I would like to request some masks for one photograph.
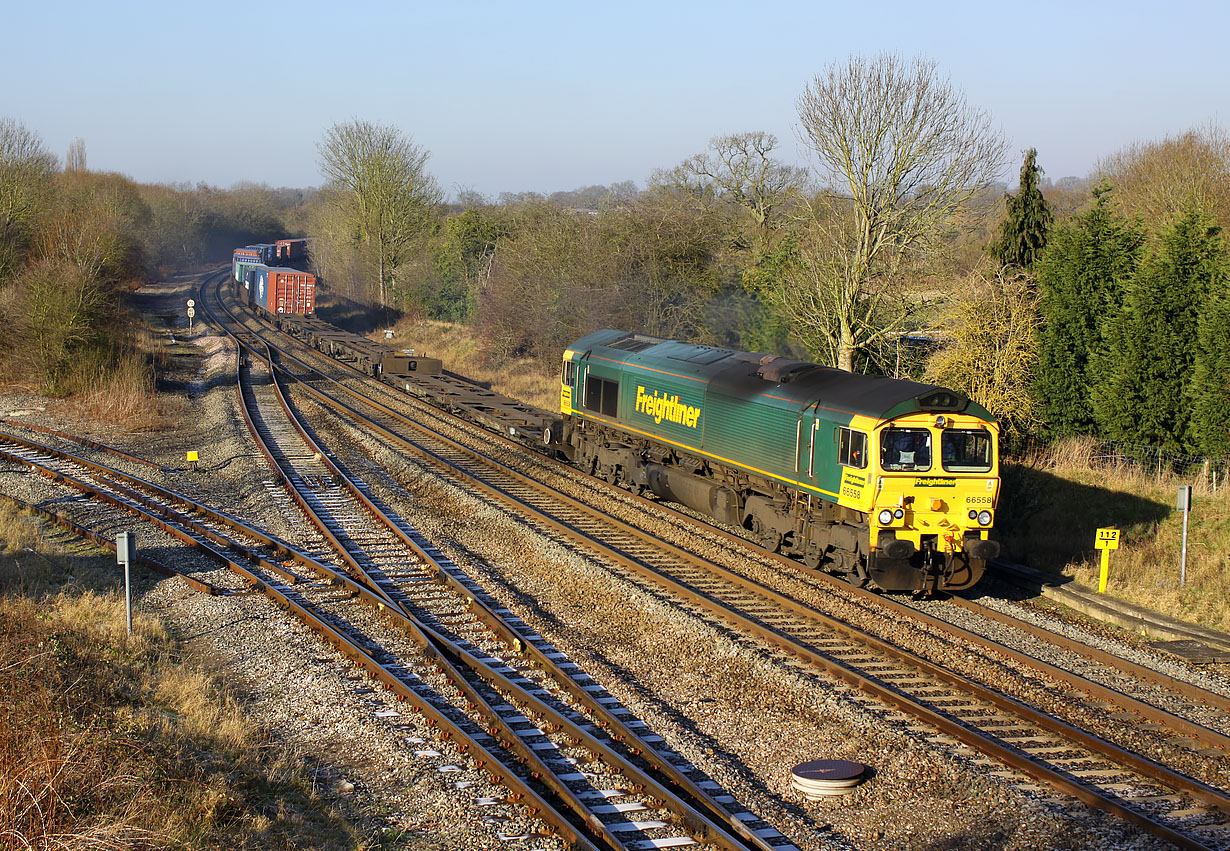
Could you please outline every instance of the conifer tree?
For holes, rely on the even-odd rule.
[[[1095,203],[1090,210],[1074,218],[1056,231],[1037,263],[1040,320],[1037,381],[1034,386],[1047,437],[1054,438],[1094,432],[1095,422],[1090,400],[1091,354],[1103,350],[1105,333],[1111,329],[1104,320],[1119,315],[1125,282],[1135,273],[1143,243],[1141,227],[1118,218],[1110,207],[1109,189],[1102,185],[1094,190]]]
[[[1194,452],[1191,390],[1197,351],[1197,334],[1201,311],[1221,270],[1221,242],[1218,230],[1205,214],[1191,209],[1161,235],[1159,246],[1130,279],[1123,310],[1100,364],[1095,361],[1092,400],[1095,417],[1105,436],[1173,451]]]
[[[1027,269],[1033,265],[1046,244],[1052,221],[1052,214],[1039,187],[1040,177],[1043,172],[1036,164],[1036,149],[1031,148],[1026,152],[1020,175],[1019,189],[1015,195],[1005,194],[1006,215],[1001,225],[1001,234],[991,247],[991,252],[1002,266],[1014,266]]]
[[[1192,437],[1196,450],[1203,455],[1223,458],[1230,457],[1230,343],[1230,263],[1223,241],[1214,278],[1211,282],[1209,301],[1199,320],[1196,357],[1190,392],[1192,404]]]

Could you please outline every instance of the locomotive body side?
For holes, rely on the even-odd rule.
[[[603,478],[689,506],[727,524],[745,527],[767,547],[799,557],[807,564],[845,574],[892,591],[954,589],[972,586],[997,548],[987,539],[998,491],[998,469],[993,452],[998,432],[989,413],[957,394],[932,385],[861,375],[774,357],[603,330],[579,340],[565,353],[561,408],[573,461]],[[936,447],[936,464],[881,464],[881,444],[891,437],[895,444],[907,438]],[[958,449],[963,463],[945,464]]]

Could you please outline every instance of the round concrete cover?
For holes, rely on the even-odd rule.
[[[800,780],[825,781],[830,782],[857,779],[861,777],[865,770],[865,765],[856,762],[841,760],[817,760],[797,765],[792,772],[793,776]]]
[[[864,778],[865,766],[856,762],[840,760],[817,760],[796,766],[792,773],[792,787],[811,800],[818,800],[825,797],[839,796],[852,792],[854,787]]]

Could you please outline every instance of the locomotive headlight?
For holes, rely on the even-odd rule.
[[[904,517],[904,512],[902,508],[898,508],[893,512],[893,516],[897,519],[900,519]]]
[[[968,513],[968,518],[971,520],[976,520],[978,515],[977,510],[970,510]]]
[[[891,525],[894,518],[894,510],[886,508],[879,512],[878,518],[880,525],[886,526]]]
[[[992,512],[988,510],[983,510],[978,513],[977,518],[980,525],[985,526],[990,526],[992,522]]]

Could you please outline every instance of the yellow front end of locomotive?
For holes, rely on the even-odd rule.
[[[947,558],[960,553],[979,560],[990,556],[995,547],[977,542],[986,541],[993,525],[1000,485],[998,462],[998,424],[962,415],[915,414],[885,423],[875,433],[875,494],[868,513],[872,549],[889,558],[911,558],[916,553]]]
[[[573,386],[576,374],[575,352],[567,349],[563,355],[563,365],[561,375],[561,387],[560,410],[562,415],[566,417],[573,413]]]

